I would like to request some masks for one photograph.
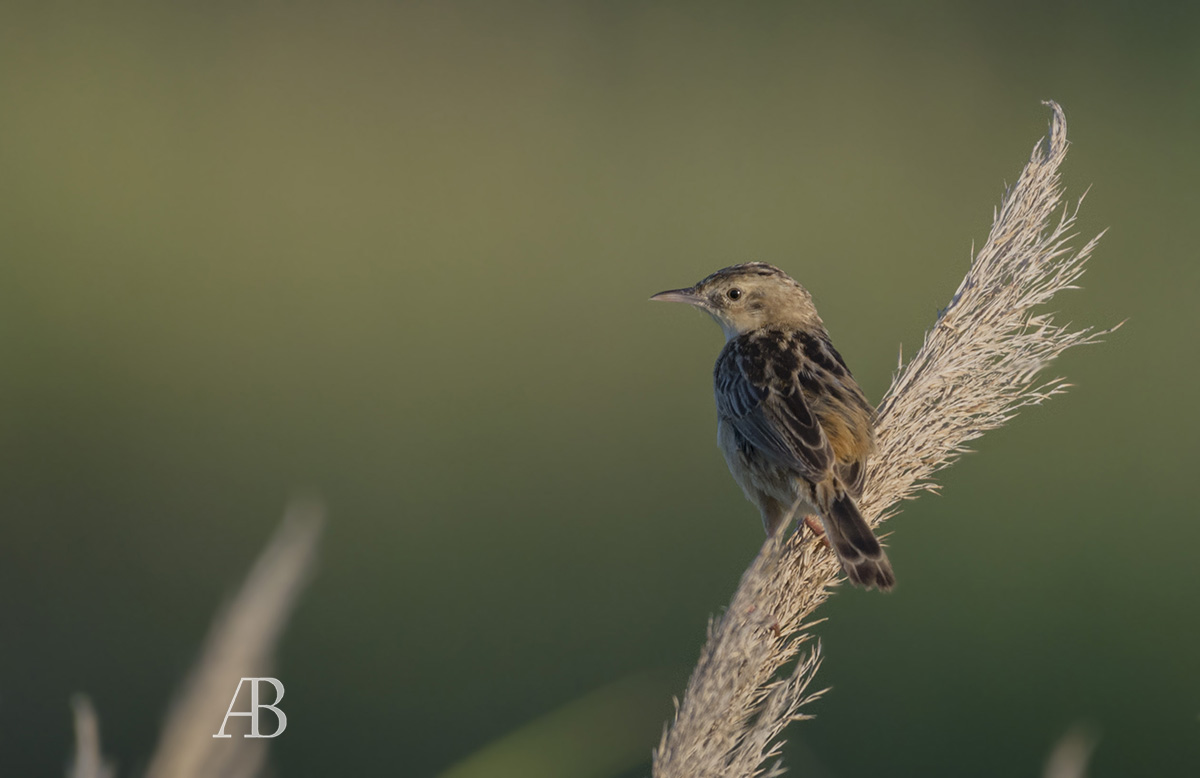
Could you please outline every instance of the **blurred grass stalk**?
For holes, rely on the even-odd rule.
[[[1098,738],[1091,728],[1083,724],[1074,724],[1057,742],[1047,760],[1043,773],[1043,778],[1086,778],[1088,764],[1098,742]]]
[[[567,704],[505,735],[439,774],[438,778],[611,778],[645,763],[647,742],[661,719],[661,703],[667,690],[665,681],[655,676],[636,675],[609,684]]]
[[[1005,194],[986,241],[973,260],[965,278],[912,359],[900,368],[880,405],[877,424],[878,450],[870,466],[860,510],[875,526],[898,513],[897,503],[938,487],[930,478],[967,451],[968,442],[1012,419],[1020,408],[1038,404],[1068,387],[1062,378],[1040,380],[1039,373],[1066,348],[1095,342],[1112,330],[1073,329],[1055,324],[1050,314],[1033,314],[1030,310],[1075,285],[1100,236],[1072,251],[1073,225],[1079,207],[1062,206],[1063,192],[1058,171],[1068,149],[1065,118],[1059,105],[1048,101],[1052,114],[1050,137],[1038,143],[1015,185]],[[781,733],[789,723],[806,718],[800,709],[821,694],[807,691],[821,661],[820,644],[814,642],[812,612],[824,602],[842,576],[835,558],[814,536],[798,531],[787,538],[769,538],[744,575],[725,614],[709,624],[707,642],[673,718],[654,753],[653,774],[656,778],[745,778],[781,775]],[[778,671],[804,651],[794,668],[781,678]]]
[[[295,501],[288,509],[278,530],[258,559],[239,592],[214,622],[198,661],[170,709],[158,745],[144,774],[149,778],[251,778],[263,772],[269,740],[235,736],[226,740],[212,738],[222,723],[240,678],[269,676],[277,643],[298,597],[311,574],[325,510],[313,501]],[[115,770],[102,756],[98,719],[90,701],[81,696],[73,700],[77,750],[68,771],[69,778],[114,778]]]

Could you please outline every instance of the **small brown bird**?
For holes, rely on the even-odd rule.
[[[767,534],[778,532],[805,502],[820,514],[825,532],[851,583],[888,591],[896,582],[888,557],[855,504],[862,492],[867,460],[874,449],[874,411],[833,345],[808,291],[781,270],[767,263],[754,262],[725,267],[689,288],[660,292],[650,299],[689,303],[709,313],[723,329],[727,340],[713,370],[718,419],[718,443],[731,472],[749,500],[759,507]]]

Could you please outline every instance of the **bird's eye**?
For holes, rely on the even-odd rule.
[[[732,300],[738,300],[742,295],[742,291],[737,288],[733,288],[727,291],[727,297]]]

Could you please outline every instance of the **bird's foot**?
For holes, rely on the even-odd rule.
[[[826,537],[824,528],[819,518],[811,513],[804,516],[803,522],[813,534],[815,539],[819,539],[827,549],[830,547],[828,538]]]

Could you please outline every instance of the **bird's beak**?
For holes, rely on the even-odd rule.
[[[693,287],[673,290],[663,291],[652,296],[650,300],[655,301],[678,302],[703,307],[705,300],[701,295],[697,294]]]

